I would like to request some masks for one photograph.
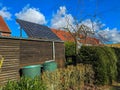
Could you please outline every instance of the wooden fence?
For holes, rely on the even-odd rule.
[[[0,56],[1,56],[3,60],[2,67],[0,69],[0,85],[4,84],[5,83],[9,80],[18,80],[20,77],[19,71],[21,67],[28,65],[41,64],[45,62],[43,61],[52,60],[53,58],[53,41],[37,40],[29,39],[25,39],[9,38],[1,38],[0,36]],[[60,67],[64,67],[65,56],[64,43],[59,41],[55,41],[55,60],[57,63],[59,68]]]

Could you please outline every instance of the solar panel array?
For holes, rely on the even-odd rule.
[[[24,30],[28,36],[29,37],[42,39],[55,40],[59,40],[60,42],[60,40],[51,30],[51,29],[46,26],[45,26],[38,24],[26,21],[18,19],[15,20],[18,22],[22,29],[24,29]]]

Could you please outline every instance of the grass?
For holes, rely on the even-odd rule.
[[[59,69],[54,72],[44,72],[42,76],[42,79],[44,83],[46,83],[47,88],[49,88],[51,90],[67,90],[68,88],[71,89],[76,90],[80,90],[80,88],[83,88],[85,83],[83,82],[90,83],[92,84],[93,80],[92,80],[94,75],[92,74],[94,74],[91,66],[89,65],[85,65],[85,66],[81,64],[82,65],[77,65],[76,67],[72,66],[69,66],[66,70],[65,68],[63,69]]]
[[[120,48],[120,44],[106,44],[106,46],[112,47],[116,47]]]
[[[116,82],[115,81],[112,85],[111,90],[120,90],[120,83]]]
[[[28,78],[24,77],[23,77],[18,81],[8,81],[4,87],[2,87],[2,90],[46,90],[45,84],[40,80],[41,79],[37,77],[33,79]]]

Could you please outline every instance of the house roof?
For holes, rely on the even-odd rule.
[[[38,24],[26,21],[18,19],[16,21],[18,22],[22,29],[24,29],[24,30],[28,36],[28,37],[37,38],[44,39],[53,40],[57,40],[61,41],[57,36],[57,35],[52,32],[51,29],[46,26],[45,26]]]
[[[90,37],[87,37],[85,41],[85,39],[81,39],[80,42],[84,44],[91,44],[95,45],[100,44],[100,41],[98,39]]]
[[[72,41],[73,43],[74,40],[71,34],[68,32],[61,30],[51,29],[53,33],[54,33],[63,41]]]
[[[11,33],[11,32],[7,25],[1,15],[0,18],[0,32]]]
[[[70,33],[66,31],[54,29],[51,29],[61,40],[66,41],[74,42],[74,39]],[[80,39],[79,41],[84,44],[99,44],[99,40],[95,38],[89,37],[87,37],[85,41],[85,39]],[[80,38],[84,37],[82,36],[84,35],[80,35]]]

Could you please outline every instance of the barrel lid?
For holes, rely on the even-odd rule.
[[[48,60],[46,61],[45,62],[45,63],[54,62],[56,60]]]
[[[42,67],[42,65],[31,65],[22,67],[23,68],[31,68],[38,67]]]

